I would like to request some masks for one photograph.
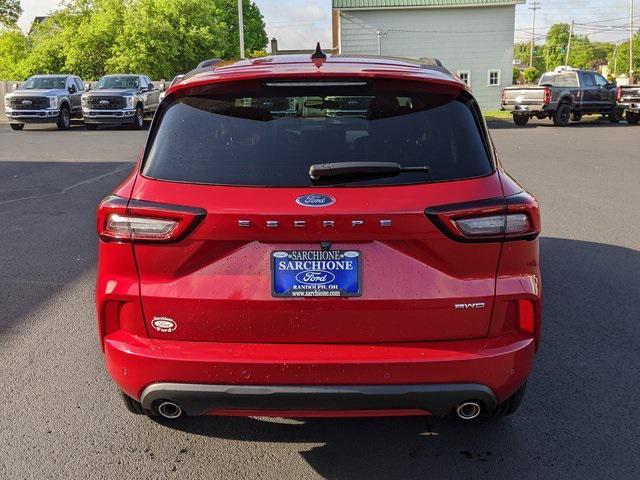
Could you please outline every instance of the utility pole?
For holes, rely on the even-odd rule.
[[[573,19],[572,21],[569,34],[568,45],[566,55],[565,66],[569,66],[569,60],[571,48],[573,32],[574,32],[575,22]]]
[[[245,58],[244,30],[243,7],[242,0],[238,0],[238,11],[239,33],[240,55],[241,60]]]
[[[536,11],[542,8],[541,3],[534,1],[528,9],[533,11],[533,22],[531,40],[530,51],[530,55],[529,68],[533,67],[533,62],[535,43],[535,38],[536,16]]]
[[[634,0],[630,0],[630,6],[629,29],[629,83],[634,85],[634,74],[633,63],[634,59],[633,44],[634,24],[633,20],[634,10]]]

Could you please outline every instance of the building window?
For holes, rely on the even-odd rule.
[[[471,72],[467,70],[461,70],[457,72],[458,77],[468,86],[471,86]]]
[[[488,86],[499,86],[501,83],[501,71],[499,70],[489,70],[488,75]]]

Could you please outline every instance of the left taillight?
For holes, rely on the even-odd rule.
[[[162,204],[137,200],[128,201],[122,197],[110,196],[103,200],[98,207],[97,222],[98,235],[105,241],[131,242],[172,243],[184,239],[206,217],[206,212],[199,208]]]
[[[525,192],[513,196],[486,200],[475,202],[442,206],[427,209],[425,213],[431,220],[444,234],[457,241],[478,243],[486,242],[526,240],[533,240],[539,236],[541,228],[539,206],[533,197]]]

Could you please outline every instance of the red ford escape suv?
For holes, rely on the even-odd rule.
[[[132,412],[173,419],[185,415],[295,416],[344,416],[457,415],[464,419],[508,416],[519,407],[540,337],[541,291],[539,248],[540,217],[537,202],[500,168],[478,105],[464,84],[436,61],[413,62],[394,59],[327,56],[318,51],[315,55],[260,58],[196,70],[168,91],[152,125],[147,146],[132,176],[98,207],[98,230],[100,239],[97,296],[99,332],[107,368]]]

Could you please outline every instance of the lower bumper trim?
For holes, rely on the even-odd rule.
[[[141,402],[145,408],[152,409],[161,400],[177,403],[190,417],[216,413],[227,414],[234,411],[285,412],[289,414],[296,411],[305,412],[392,411],[422,411],[437,415],[448,415],[458,404],[471,400],[480,401],[489,412],[496,408],[498,403],[496,396],[489,387],[478,384],[460,384],[345,386],[268,386],[214,385],[159,383],[148,386],[142,393]]]

